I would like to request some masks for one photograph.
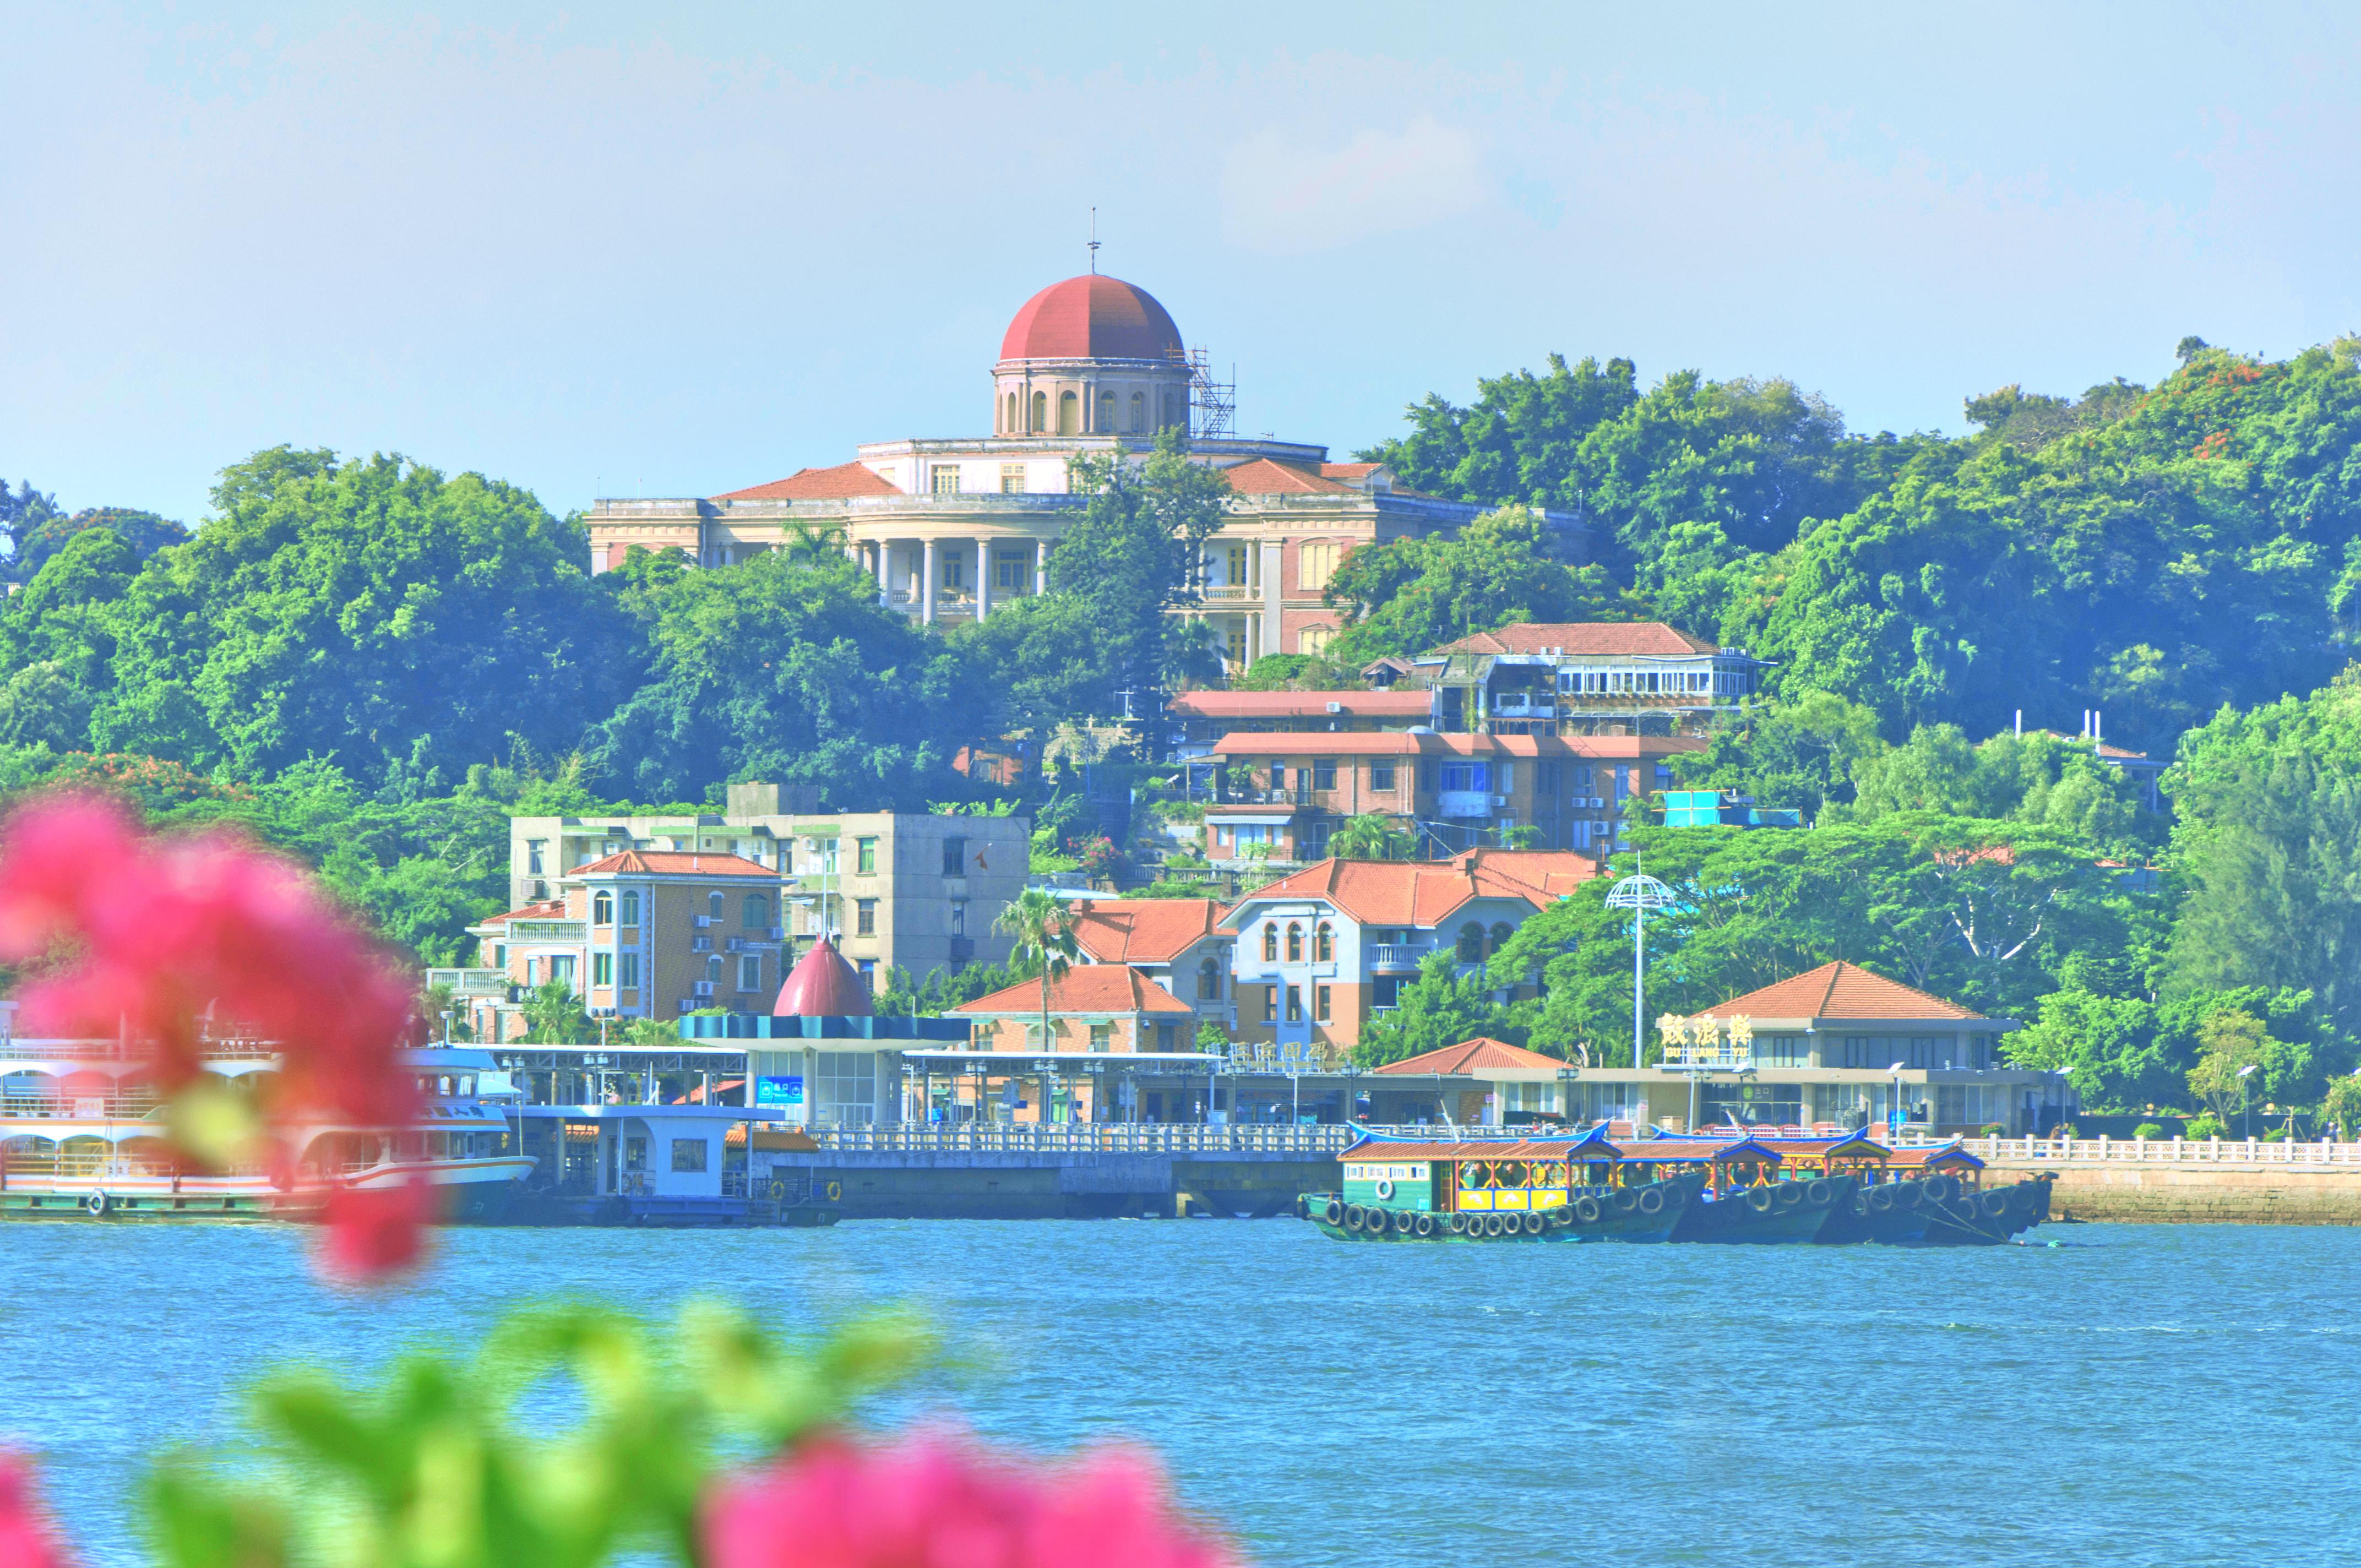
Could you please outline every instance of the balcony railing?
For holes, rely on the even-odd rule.
[[[1205,587],[1200,590],[1202,599],[1209,603],[1229,603],[1250,602],[1259,597],[1258,590],[1249,586],[1221,585]]]
[[[587,940],[587,923],[579,920],[520,920],[510,923],[509,937],[511,941],[522,943],[578,943]]]
[[[430,969],[427,972],[428,986],[444,985],[459,997],[487,997],[506,999],[511,982],[505,971],[495,969]]]
[[[1374,944],[1367,948],[1369,967],[1376,969],[1417,969],[1429,949],[1418,946],[1406,944]]]

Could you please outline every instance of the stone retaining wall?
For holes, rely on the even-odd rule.
[[[2095,1222],[2224,1223],[2361,1224],[2361,1169],[2308,1170],[2222,1163],[2195,1164],[2002,1160],[1989,1164],[1984,1179],[1987,1186],[2047,1172],[2056,1175],[2051,1216]]]

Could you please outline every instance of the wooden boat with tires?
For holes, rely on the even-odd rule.
[[[1925,1193],[1926,1225],[1916,1245],[1929,1246],[1999,1245],[2048,1219],[2055,1175],[2048,1173],[1991,1188],[1982,1185],[1983,1161],[1952,1145],[1926,1149],[1896,1149],[1894,1157],[1896,1169],[1927,1168],[1919,1183]]]
[[[1596,1133],[1585,1138],[1466,1140],[1431,1143],[1367,1136],[1343,1154],[1344,1188],[1341,1192],[1311,1194],[1299,1201],[1298,1212],[1333,1238],[1356,1241],[1653,1242],[1667,1239],[1695,1198],[1702,1179],[1689,1171],[1633,1182],[1619,1167],[1619,1150]]]
[[[1856,1183],[1850,1194],[1833,1210],[1813,1239],[1814,1245],[1913,1245],[1923,1236],[1932,1207],[1924,1190],[1924,1179],[1947,1166],[1894,1165],[1894,1149],[1859,1132],[1830,1137],[1757,1136],[1754,1141],[1779,1153],[1790,1179],[1802,1176],[1850,1176]],[[1961,1159],[1972,1159],[1955,1148]]]
[[[1671,1241],[1766,1245],[1811,1241],[1835,1209],[1849,1200],[1857,1183],[1851,1175],[1785,1171],[1782,1155],[1752,1137],[1730,1139],[1665,1136],[1625,1143],[1618,1160],[1639,1182],[1686,1173],[1700,1183],[1697,1201],[1686,1207],[1669,1237]]]

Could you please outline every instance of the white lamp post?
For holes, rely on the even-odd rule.
[[[2241,1086],[2242,1112],[2246,1139],[2251,1143],[2251,1104],[2250,1087],[2246,1080],[2257,1069],[2258,1064],[2249,1064],[2238,1069],[2237,1074]]]
[[[1644,984],[1644,915],[1650,909],[1663,910],[1675,902],[1672,891],[1664,883],[1636,870],[1634,874],[1619,881],[1609,892],[1605,902],[1609,908],[1631,910],[1634,916],[1633,1046],[1635,1072],[1642,1066],[1643,988]]]

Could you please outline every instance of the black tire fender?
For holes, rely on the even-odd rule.
[[[1642,1214],[1654,1215],[1662,1212],[1665,1202],[1665,1195],[1661,1188],[1651,1186],[1636,1193],[1634,1200],[1638,1211]]]

